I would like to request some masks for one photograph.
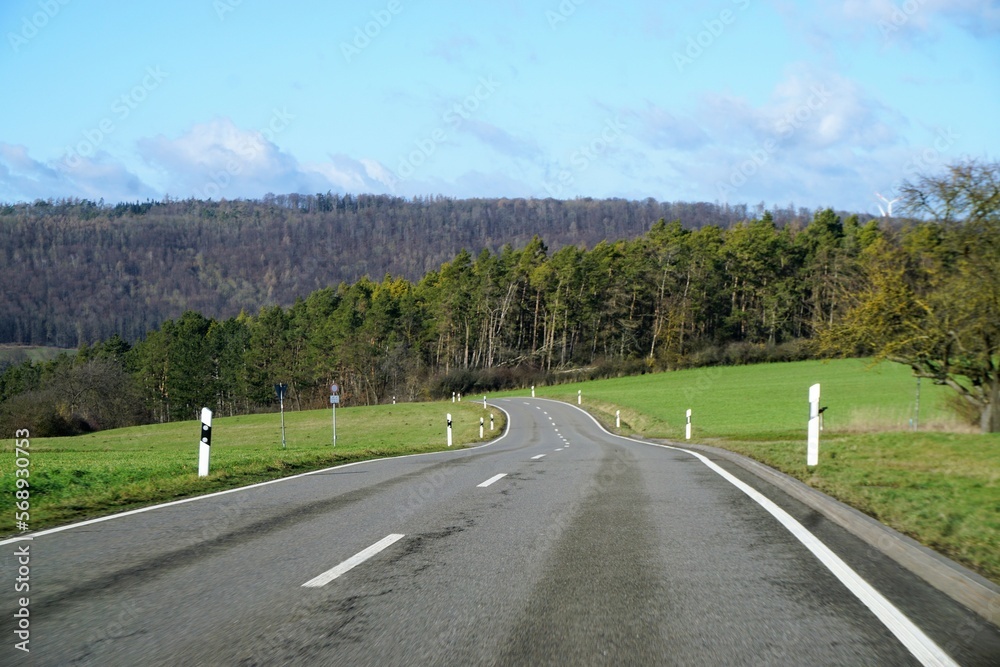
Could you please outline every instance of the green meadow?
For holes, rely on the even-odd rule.
[[[908,368],[890,363],[873,366],[862,360],[837,360],[706,368],[537,388],[535,394],[576,403],[578,390],[582,392],[583,406],[614,431],[615,412],[621,410],[621,433],[684,442],[685,410],[692,409],[692,442],[711,445],[742,453],[799,479],[1000,583],[1000,434],[982,435],[953,415],[948,406],[953,392],[925,380],[921,384],[918,430],[912,430],[917,385]],[[821,405],[826,407],[818,467],[811,469],[805,465],[809,385],[821,383]]]
[[[684,442],[685,410],[692,409],[693,441],[738,451],[810,484],[1000,583],[1000,434],[980,435],[949,411],[950,390],[922,382],[918,430],[912,430],[916,385],[907,368],[887,363],[873,368],[859,360],[836,360],[688,370],[537,388],[537,395],[576,403],[577,391],[582,391],[583,406],[614,431],[615,411],[621,411],[621,433]],[[445,413],[454,413],[456,447],[477,442],[479,417],[490,418],[480,403],[418,403],[337,409],[337,448],[332,447],[330,410],[285,413],[287,448],[281,448],[280,416],[276,413],[214,419],[210,476],[197,478],[198,421],[178,422],[114,430],[69,438],[30,439],[30,527],[36,530],[81,519],[359,460],[445,449]],[[821,405],[826,406],[818,467],[805,466],[808,386],[821,383]],[[0,448],[0,492],[12,497],[15,490],[14,440],[6,440]],[[13,505],[0,519],[1,535],[15,534]],[[504,426],[504,413],[493,409],[498,434]]]
[[[360,460],[446,450],[446,413],[452,413],[455,447],[479,442],[479,418],[485,417],[485,440],[500,434],[506,422],[503,412],[494,409],[496,431],[489,432],[489,410],[474,402],[450,403],[405,403],[391,405],[337,409],[337,446],[332,445],[332,417],[330,409],[285,413],[286,448],[282,448],[279,413],[213,418],[210,475],[202,479],[197,476],[200,422],[190,421],[118,429],[74,437],[29,439],[30,529],[37,530],[86,518]],[[15,491],[15,441],[8,438],[0,450],[0,493],[13,500]],[[16,532],[13,501],[0,518],[0,535],[8,536]]]
[[[62,353],[75,354],[77,350],[53,347],[37,346],[24,346],[4,344],[0,344],[0,364],[7,362],[20,363],[24,360],[29,360],[33,362],[40,362],[52,360]]]

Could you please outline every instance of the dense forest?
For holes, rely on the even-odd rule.
[[[852,216],[844,220],[831,209],[817,212],[807,224],[778,225],[770,213],[728,226],[705,224],[695,229],[662,219],[637,238],[599,242],[588,249],[570,244],[553,251],[536,235],[519,248],[510,245],[473,255],[463,250],[415,281],[389,275],[376,282],[366,277],[315,290],[287,307],[274,305],[220,319],[191,310],[163,322],[134,344],[118,334],[49,363],[15,365],[0,376],[0,419],[34,424],[33,433],[72,432],[151,420],[191,419],[202,405],[224,414],[249,412],[274,405],[273,383],[287,382],[293,408],[325,406],[330,382],[341,384],[346,405],[487,391],[581,371],[590,377],[698,365],[803,358],[811,353],[805,344],[819,328],[839,318],[865,250],[887,238],[897,246],[909,238]],[[289,234],[310,219],[302,213],[284,226]],[[204,224],[191,222],[191,229],[208,230]]]
[[[484,249],[496,254],[506,245],[523,249],[537,233],[553,252],[570,245],[592,248],[605,239],[635,239],[647,232],[658,219],[681,220],[686,230],[712,226],[724,229],[763,213],[764,207],[731,206],[703,203],[662,203],[654,201],[600,200],[453,199],[441,197],[405,199],[382,195],[327,195],[269,195],[259,200],[213,201],[173,200],[113,205],[77,199],[0,205],[0,257],[5,270],[0,286],[0,343],[74,348],[118,335],[131,343],[190,309],[219,320],[273,305],[289,306],[317,289],[387,274],[417,281],[465,248],[475,255]],[[778,228],[807,226],[813,213],[791,206],[773,213]]]

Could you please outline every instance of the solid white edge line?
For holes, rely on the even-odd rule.
[[[506,428],[500,436],[489,442],[473,447],[390,457],[363,460],[267,481],[220,491],[130,510],[30,533],[30,535],[11,538],[0,541],[0,547],[26,539],[30,539],[145,512],[248,490],[318,474],[353,466],[383,461],[444,454],[454,454],[471,451],[493,445],[505,438],[510,432],[510,415],[503,407],[492,404],[507,416]]]
[[[581,412],[591,419],[599,429],[610,436],[644,445],[680,451],[692,455],[756,502],[767,511],[820,560],[861,602],[865,604],[911,653],[925,666],[958,667],[957,663],[912,621],[830,549],[782,508],[758,491],[697,452],[669,445],[647,442],[614,434],[606,430],[597,419],[581,408],[570,403],[565,404]]]
[[[500,473],[477,485],[477,488],[484,488],[489,486],[500,479],[507,475],[507,473]]]
[[[357,566],[388,547],[403,537],[403,534],[391,534],[370,546],[334,567],[303,584],[302,587],[321,587]]]

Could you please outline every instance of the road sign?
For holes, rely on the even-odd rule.
[[[330,398],[330,403],[334,405],[338,405],[340,402],[340,397],[337,395],[331,395]]]
[[[339,391],[339,386],[336,384],[332,384],[331,387],[331,393],[336,395]]]
[[[287,385],[283,383],[279,384],[275,384],[274,387],[275,392],[279,400],[283,400],[284,397],[287,392]]]

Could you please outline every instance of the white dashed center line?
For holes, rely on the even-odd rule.
[[[336,566],[303,584],[302,587],[321,587],[362,563],[405,536],[402,534],[391,534]]]
[[[484,488],[489,486],[500,479],[506,476],[508,473],[502,473],[496,475],[481,483],[477,485],[477,487]]]

